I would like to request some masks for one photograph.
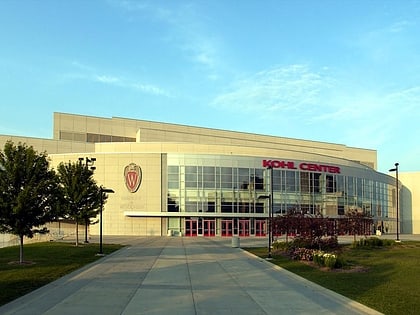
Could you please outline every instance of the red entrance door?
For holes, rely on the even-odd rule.
[[[221,235],[224,236],[231,236],[233,235],[232,231],[233,233],[232,227],[233,229],[233,224],[232,220],[222,220],[221,223]]]
[[[249,236],[250,234],[250,228],[249,230],[250,225],[250,221],[248,220],[239,220],[239,236]]]
[[[203,220],[203,235],[206,236],[215,236],[215,220]]]
[[[255,236],[266,236],[266,230],[265,225],[266,227],[266,221],[264,220],[256,220],[255,223]]]
[[[197,220],[186,219],[185,222],[185,236],[197,236]]]

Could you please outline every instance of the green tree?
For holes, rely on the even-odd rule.
[[[67,217],[75,222],[76,228],[76,247],[79,243],[78,231],[79,229],[79,224],[85,224],[85,240],[87,243],[87,230],[89,225],[93,223],[91,219],[96,218],[100,210],[100,189],[93,178],[93,171],[81,163],[80,162],[59,163],[58,170],[60,180],[64,193],[64,205],[66,216]],[[106,196],[102,199],[105,200]]]
[[[58,178],[54,170],[50,169],[46,153],[39,154],[30,146],[20,143],[16,146],[9,140],[5,145],[3,151],[0,151],[0,232],[12,234],[18,236],[20,240],[20,263],[24,263],[23,246],[24,236],[32,238],[35,233],[45,233],[49,231],[43,225],[56,219],[59,214],[59,202],[62,197],[58,182]]]

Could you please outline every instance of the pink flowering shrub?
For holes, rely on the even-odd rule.
[[[314,251],[313,249],[301,248],[297,247],[299,248],[293,248],[290,253],[289,252],[291,258],[294,260],[299,260],[312,261],[313,259]]]

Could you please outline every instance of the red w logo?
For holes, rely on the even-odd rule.
[[[125,167],[124,172],[125,183],[128,190],[133,193],[137,191],[141,183],[142,177],[142,172],[140,166],[139,166],[134,163],[131,163]]]

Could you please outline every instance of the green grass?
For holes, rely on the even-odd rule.
[[[73,271],[100,258],[96,255],[99,250],[98,244],[84,244],[77,247],[72,243],[50,242],[40,243],[24,245],[24,260],[29,263],[22,265],[15,263],[19,261],[19,246],[0,248],[0,305],[4,304],[28,293]],[[111,245],[105,244],[103,247],[103,253],[108,254],[122,247],[121,245]]]
[[[342,257],[353,266],[361,266],[365,268],[364,272],[325,271],[298,261],[292,261],[281,255],[274,255],[273,263],[282,267],[311,281],[388,315],[397,314],[418,314],[420,307],[420,242],[407,242],[393,246],[367,249],[361,248],[354,249],[347,246],[343,248]],[[250,248],[246,250],[260,257],[267,258],[267,248]]]

